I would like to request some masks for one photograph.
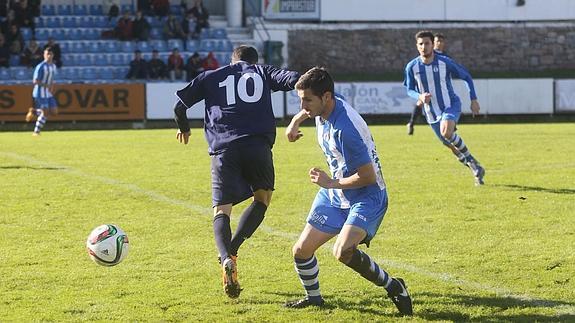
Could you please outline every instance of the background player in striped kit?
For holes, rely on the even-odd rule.
[[[409,121],[407,124],[407,129],[408,135],[413,135],[415,122],[422,113],[423,102],[419,100],[415,104],[410,117]],[[438,54],[440,54],[451,58],[445,51],[446,44],[446,40],[445,36],[441,33],[434,33],[434,51]]]
[[[415,36],[418,51],[420,55],[412,60],[406,65],[404,82],[409,96],[424,103],[424,112],[427,121],[439,139],[456,155],[458,159],[472,170],[476,185],[482,185],[485,170],[471,154],[462,139],[456,132],[456,125],[461,113],[461,101],[454,91],[452,84],[452,77],[462,79],[468,85],[471,102],[471,110],[474,116],[479,113],[480,108],[475,91],[472,78],[467,70],[446,56],[437,54],[433,49],[433,41],[434,35],[429,31],[420,31]]]
[[[54,57],[54,53],[52,47],[46,47],[43,52],[44,60],[36,66],[33,76],[33,84],[34,82],[33,95],[34,107],[29,108],[29,110],[26,116],[26,121],[29,122],[37,115],[37,118],[33,134],[35,136],[39,135],[41,130],[47,121],[47,114],[56,115],[57,113],[57,103],[52,93],[54,92],[54,80],[56,72],[56,66],[53,61]]]
[[[315,167],[309,170],[310,181],[321,187],[315,198],[308,216],[306,225],[292,250],[296,270],[307,296],[302,299],[285,303],[288,308],[302,308],[310,306],[322,306],[324,302],[320,292],[318,276],[320,267],[314,254],[317,249],[331,239],[337,236],[333,251],[334,257],[376,285],[384,287],[388,295],[402,314],[412,316],[412,302],[402,278],[393,278],[384,270],[377,265],[371,257],[357,247],[362,243],[368,245],[375,235],[387,209],[388,201],[385,183],[375,145],[367,125],[357,111],[341,98],[334,95],[334,82],[326,70],[316,67],[306,72],[296,84],[296,89],[301,101],[301,111],[295,115],[286,130],[287,139],[292,142],[300,138],[299,126],[306,118],[315,118],[318,142],[324,153],[332,175],[330,176],[322,170]]]

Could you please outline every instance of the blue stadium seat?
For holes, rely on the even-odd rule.
[[[143,52],[151,52],[152,50],[152,48],[149,42],[142,41],[137,43],[136,48]]]
[[[65,41],[63,42],[59,42],[60,48],[62,53],[64,54],[72,52],[70,50],[72,42]]]
[[[80,16],[82,17],[77,17],[76,24],[78,27],[85,28],[91,28],[95,27],[96,23],[94,18],[90,16]]]
[[[105,67],[100,70],[100,78],[107,80],[111,80],[115,78],[115,74],[114,71],[115,69],[109,67]]]
[[[59,4],[61,5],[57,5],[57,11],[58,15],[72,15],[72,6],[68,4]]]
[[[55,28],[54,29],[50,29],[49,32],[50,37],[52,37],[56,40],[61,41],[66,39],[67,37],[65,30],[66,29]]]
[[[111,53],[110,64],[111,65],[116,66],[120,66],[125,65],[124,60],[123,54],[119,53],[113,53],[112,55]]]
[[[100,42],[95,41],[91,41],[89,42],[88,42],[84,49],[85,50],[88,52],[93,53],[100,53],[102,50],[100,44]]]
[[[190,52],[194,52],[198,51],[200,47],[199,45],[199,41],[191,39],[190,39],[186,41],[186,51]]]
[[[226,65],[230,64],[231,60],[231,52],[216,52],[215,55],[220,65]]]
[[[176,48],[180,51],[183,51],[184,49],[183,41],[180,39],[169,39],[167,42],[167,46],[170,51]]]
[[[61,27],[60,20],[60,18],[56,16],[49,16],[47,17],[43,17],[42,20],[43,21],[42,25],[46,28],[57,28]]]
[[[121,43],[121,51],[125,53],[132,53],[135,51],[136,47],[134,42],[128,41],[124,41],[122,42]]]
[[[163,39],[163,34],[161,29],[159,28],[151,28],[150,33],[150,39],[158,40]]]
[[[71,53],[84,53],[84,47],[82,42],[78,41],[75,41],[70,43],[68,50]]]
[[[214,40],[216,49],[216,51],[224,52],[228,52],[233,50],[233,46],[231,42],[229,40],[225,39]]]
[[[104,15],[103,9],[102,5],[92,4],[90,4],[89,7],[89,11],[90,15],[97,16]]]
[[[56,14],[55,7],[54,5],[42,5],[41,8],[41,14],[44,16],[52,16]]]
[[[10,73],[8,68],[0,68],[0,80],[8,80],[12,79],[12,77]]]
[[[72,54],[63,54],[62,57],[63,64],[66,66],[76,66],[76,55]]]
[[[79,40],[83,39],[83,35],[80,29],[74,28],[73,29],[69,29],[67,35],[69,40]]]
[[[23,38],[25,41],[29,41],[33,37],[32,30],[30,28],[22,27],[20,30]]]
[[[95,16],[94,18],[93,16],[94,26],[92,27],[101,28],[105,28],[107,27],[108,19],[106,16]]]
[[[200,35],[200,39],[209,39],[211,33],[209,28],[203,28],[201,31]]]
[[[64,17],[62,17],[61,22],[61,26],[67,28],[72,28],[77,27],[76,24],[76,17],[68,16]]]
[[[101,37],[101,31],[98,29],[91,28],[87,28],[82,30],[83,35],[83,39],[88,40],[99,40]]]
[[[115,53],[119,51],[119,46],[118,41],[113,40],[109,40],[104,42],[103,42],[102,46],[101,46],[104,51],[110,53]]]
[[[225,29],[221,28],[212,28],[210,34],[210,38],[219,39],[223,39],[227,38],[227,33]]]
[[[36,29],[35,36],[36,40],[40,41],[44,41],[48,40],[49,36],[49,34],[48,29],[41,28],[43,29]]]
[[[42,17],[34,17],[34,20],[35,28],[42,28],[44,27],[44,23]]]
[[[15,67],[20,65],[20,56],[18,55],[10,55],[9,62],[9,66]]]
[[[159,51],[160,52],[164,52],[168,50],[168,48],[166,42],[162,40],[152,40],[149,42],[153,49],[155,49]]]
[[[129,13],[134,14],[135,11],[133,6],[130,4],[122,4],[120,9],[120,13],[122,14],[127,11],[127,12],[131,12]]]
[[[116,67],[115,70],[115,74],[117,79],[124,79],[128,73],[129,71],[129,66],[123,66],[121,67]]]
[[[24,67],[11,67],[10,71],[11,69],[12,78],[18,80],[32,80],[32,75],[33,73],[32,69],[28,69]]]
[[[80,70],[80,78],[86,80],[92,80],[97,79],[99,78],[98,71],[97,69],[93,68],[84,68]]]
[[[109,54],[101,53],[97,53],[99,54],[95,54],[94,59],[94,65],[99,66],[108,66],[110,65]]]
[[[200,50],[203,51],[207,52],[216,50],[216,43],[214,40],[208,39],[202,39],[200,42]]]
[[[79,16],[84,16],[89,14],[88,10],[88,6],[80,4],[77,4],[73,6],[74,11],[74,15]]]

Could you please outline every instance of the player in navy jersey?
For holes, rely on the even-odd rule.
[[[315,118],[318,142],[326,158],[332,176],[317,168],[311,168],[309,174],[311,182],[321,186],[311,207],[304,229],[292,250],[296,271],[306,292],[306,298],[288,302],[284,306],[291,308],[302,308],[310,306],[322,306],[324,302],[320,292],[318,262],[314,254],[317,249],[334,237],[338,236],[333,249],[333,254],[338,260],[378,286],[382,286],[402,314],[412,316],[412,303],[405,284],[401,278],[393,278],[384,270],[378,266],[370,256],[357,247],[364,242],[367,246],[375,235],[382,221],[388,205],[387,193],[380,162],[371,133],[362,117],[342,98],[334,95],[334,82],[326,70],[316,67],[306,72],[295,86],[301,101],[301,111],[295,115],[286,130],[286,134],[290,143],[302,137],[298,127],[306,118]]]
[[[433,34],[428,31],[421,31],[416,34],[417,49],[420,55],[408,63],[405,69],[405,85],[409,96],[424,103],[424,113],[427,121],[436,135],[456,156],[460,161],[472,170],[476,185],[482,185],[485,171],[476,158],[472,156],[462,139],[456,132],[456,126],[461,113],[461,101],[454,91],[452,84],[452,78],[458,78],[466,82],[471,100],[471,110],[474,116],[479,113],[480,108],[475,91],[472,78],[467,70],[446,56],[438,54],[433,50]]]
[[[190,129],[185,111],[201,100],[205,100],[204,129],[211,157],[213,220],[215,239],[222,266],[223,287],[227,295],[232,298],[238,297],[241,291],[237,276],[237,266],[236,259],[238,250],[243,241],[251,236],[264,219],[264,215],[270,203],[275,180],[272,150],[276,134],[276,123],[272,108],[271,95],[273,91],[292,91],[300,75],[296,72],[282,69],[268,65],[258,65],[258,53],[253,47],[241,46],[234,49],[230,65],[201,73],[184,88],[176,92],[178,100],[174,109],[178,128],[177,138],[181,143],[188,144]],[[253,202],[243,213],[233,237],[231,234],[230,221],[232,206],[245,200],[253,196]]]
[[[54,87],[54,80],[56,73],[56,66],[53,61],[54,57],[54,53],[52,47],[46,47],[43,53],[44,61],[38,64],[35,68],[33,76],[33,82],[34,86],[32,95],[34,103],[34,107],[29,108],[25,118],[28,123],[37,115],[37,118],[33,134],[34,136],[38,136],[40,132],[47,120],[47,114],[56,115],[57,113],[57,104],[55,98],[53,97]]]
[[[408,135],[413,135],[415,122],[422,113],[423,102],[418,99],[415,105],[410,116],[409,122],[407,124],[407,129]],[[445,36],[441,33],[434,33],[434,51],[439,54],[452,58],[446,53],[445,49],[446,45],[446,41]]]

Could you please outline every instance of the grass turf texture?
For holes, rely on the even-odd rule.
[[[474,187],[471,172],[457,162],[424,125],[417,126],[413,137],[405,135],[405,126],[372,126],[390,195],[390,205],[383,224],[367,252],[394,276],[404,277],[414,300],[415,317],[401,319],[386,293],[335,260],[328,245],[318,251],[321,289],[328,306],[324,309],[287,310],[281,307],[284,301],[304,295],[292,265],[291,248],[302,228],[317,187],[309,182],[307,170],[314,165],[327,169],[312,127],[303,128],[304,137],[298,143],[287,143],[280,128],[274,154],[276,169],[276,191],[262,227],[241,248],[238,261],[240,281],[244,290],[238,300],[229,300],[223,293],[211,226],[209,158],[201,129],[194,129],[189,146],[180,145],[173,130],[91,131],[44,132],[40,138],[33,138],[29,132],[0,133],[0,311],[2,321],[68,321],[91,320],[150,321],[395,321],[399,320],[492,321],[575,321],[575,163],[572,157],[575,140],[574,124],[462,125],[459,132],[471,150],[487,169],[486,186]],[[91,230],[102,223],[117,223],[129,236],[131,250],[124,262],[113,268],[99,267],[88,258],[84,241]],[[234,228],[246,202],[233,209],[232,220]]]

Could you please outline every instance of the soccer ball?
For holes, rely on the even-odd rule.
[[[91,259],[96,263],[103,266],[113,266],[119,264],[127,255],[129,247],[129,243],[128,238],[124,231],[115,225],[109,224],[105,224],[97,227],[89,234],[86,244],[88,253]]]

